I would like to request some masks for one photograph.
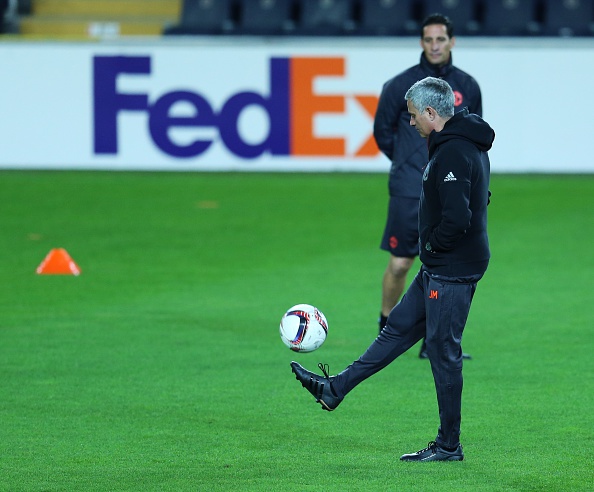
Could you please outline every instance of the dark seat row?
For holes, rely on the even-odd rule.
[[[426,15],[437,12],[449,16],[454,23],[456,34],[494,36],[594,36],[594,0],[183,0],[182,13],[178,24],[165,29],[164,33],[168,35],[211,35],[234,34],[273,35],[305,35],[418,36],[420,23]]]

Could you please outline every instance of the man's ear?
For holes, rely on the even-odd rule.
[[[425,111],[426,111],[430,120],[431,121],[435,121],[433,120],[437,117],[437,113],[433,107],[428,106]]]

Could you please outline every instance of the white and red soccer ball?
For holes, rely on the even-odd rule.
[[[280,323],[280,333],[281,339],[285,345],[295,352],[311,352],[317,349],[323,344],[326,339],[328,331],[328,324],[326,318],[322,312],[314,306],[307,304],[299,304],[290,308],[283,316]]]

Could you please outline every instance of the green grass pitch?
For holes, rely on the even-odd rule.
[[[293,377],[288,364],[293,358],[312,370],[320,360],[336,373],[360,355],[376,335],[381,276],[388,256],[378,248],[387,204],[387,177],[380,174],[258,174],[142,173],[1,171],[0,178],[0,491],[408,491],[431,490],[492,491],[585,491],[594,489],[594,388],[592,282],[594,267],[594,176],[492,176],[490,215],[492,265],[479,286],[465,334],[464,348],[474,359],[465,363],[462,438],[467,460],[460,463],[401,464],[399,455],[422,448],[435,437],[438,424],[435,394],[428,362],[418,360],[416,347],[354,390],[334,413],[324,412]],[[278,323],[287,307],[304,302],[317,305],[329,319],[329,336],[324,346],[312,354],[295,354],[286,349],[278,336]],[[38,275],[34,271],[51,248],[64,247],[83,271],[80,276]]]

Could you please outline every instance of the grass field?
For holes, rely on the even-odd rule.
[[[465,363],[462,438],[467,460],[459,463],[402,464],[399,455],[419,449],[435,437],[438,423],[434,387],[428,363],[418,359],[416,347],[354,390],[335,413],[324,413],[289,371],[292,358],[313,369],[322,360],[336,373],[358,356],[376,336],[381,276],[388,257],[378,249],[387,200],[386,175],[201,174],[2,171],[0,179],[0,491],[409,491],[432,490],[491,491],[594,491],[594,390],[592,280],[594,269],[594,176],[493,176],[490,215],[492,263],[477,292],[463,343],[474,359]],[[316,304],[327,316],[330,328],[326,344],[313,354],[292,354],[280,341],[277,324],[286,308],[301,302]],[[37,275],[34,271],[51,248],[64,247],[82,269],[81,276]]]

